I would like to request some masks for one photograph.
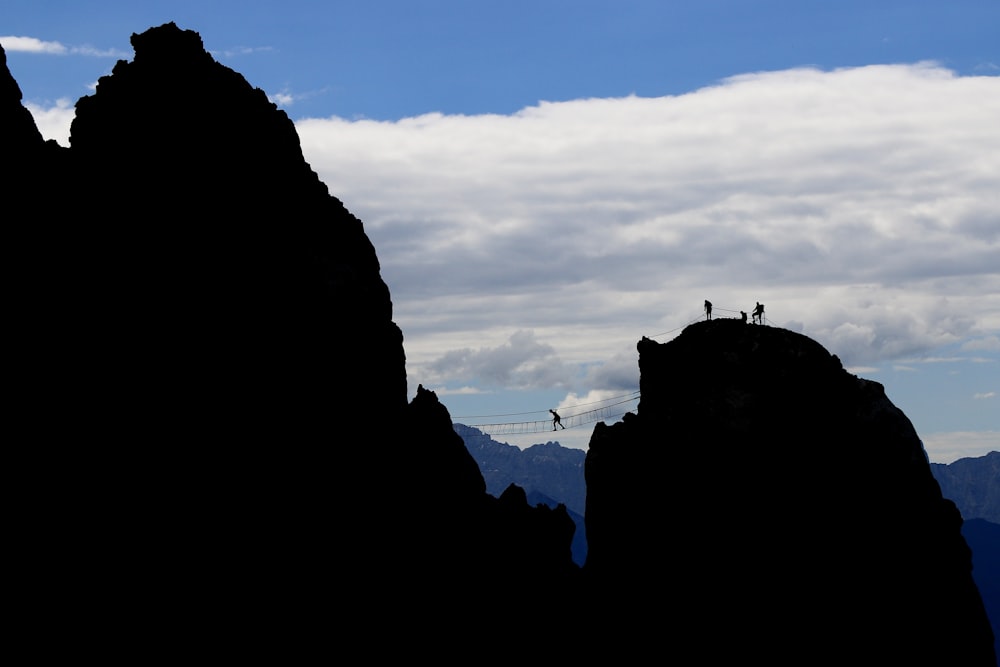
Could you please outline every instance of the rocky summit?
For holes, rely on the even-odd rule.
[[[953,502],[943,498],[920,441],[907,417],[888,400],[881,385],[846,372],[838,359],[813,340],[788,330],[725,319],[691,324],[674,340],[661,344],[647,338],[638,342],[641,398],[637,412],[616,425],[595,427],[586,460],[588,557],[584,572],[607,605],[620,605],[637,589],[657,601],[657,613],[674,619],[672,630],[680,643],[728,660],[750,652],[783,664],[814,664],[855,655],[883,664],[917,661],[926,664],[993,664],[992,635],[971,571],[970,552],[960,532],[962,520]]]

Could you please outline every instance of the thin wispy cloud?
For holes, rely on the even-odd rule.
[[[262,53],[270,53],[275,52],[274,46],[251,47],[239,46],[219,51],[210,51],[211,55],[217,58],[234,58]]]
[[[479,395],[489,393],[477,387],[466,386],[456,389],[448,389],[447,387],[435,388],[434,391],[440,396],[460,396]]]
[[[267,96],[271,101],[279,106],[287,107],[293,105],[296,99],[295,96],[287,92],[280,92]]]
[[[0,43],[6,52],[16,52],[58,55],[78,55],[94,57],[123,58],[127,57],[131,54],[115,49],[100,49],[89,45],[77,46],[68,46],[56,41],[48,41],[26,36],[0,36]]]
[[[973,398],[977,400],[990,399],[996,397],[996,392],[992,392],[979,393],[973,394]]]
[[[285,88],[276,93],[268,95],[269,100],[278,105],[286,108],[301,102],[326,93],[328,89],[322,89],[303,92],[293,92],[287,88]]]
[[[1000,336],[987,336],[989,337],[976,338],[965,342],[960,348],[965,351],[1000,351]]]

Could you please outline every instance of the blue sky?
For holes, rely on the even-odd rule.
[[[770,323],[800,331],[825,345],[859,376],[879,381],[916,427],[933,462],[1000,450],[1000,86],[1000,4],[993,0],[942,2],[670,2],[510,0],[506,2],[59,2],[6,0],[0,14],[0,36],[11,70],[43,134],[67,145],[74,103],[120,60],[132,58],[129,35],[169,21],[198,32],[214,57],[260,87],[297,123],[305,157],[329,187],[362,221],[377,250],[404,337],[409,384],[434,388],[455,419],[469,423],[544,421],[551,407],[569,416],[616,403],[638,388],[636,341],[643,335],[666,340],[700,315],[703,299],[712,299],[718,316],[733,316],[764,301]],[[585,448],[592,426],[571,424],[555,437],[564,445]],[[553,437],[543,432],[499,437],[521,447]]]

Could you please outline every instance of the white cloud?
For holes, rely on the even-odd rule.
[[[69,48],[58,42],[41,40],[36,38],[24,36],[0,36],[0,43],[6,52],[20,52],[54,54],[65,54],[69,52]]]
[[[296,98],[293,95],[286,92],[279,92],[272,96],[268,96],[270,100],[277,105],[286,107],[290,106],[294,103]]]
[[[994,398],[996,395],[996,393],[991,391],[990,392],[980,393],[973,394],[973,398],[978,400]]]
[[[0,43],[6,52],[19,52],[60,55],[80,55],[92,57],[102,57],[127,58],[130,54],[116,49],[99,49],[90,45],[74,46],[67,46],[57,41],[47,41],[32,37],[22,36],[0,36]]]
[[[51,139],[65,147],[69,147],[69,141],[71,125],[75,115],[75,109],[70,100],[64,98],[58,100],[54,106],[44,107],[26,102],[25,107],[31,114],[39,131],[46,140]]]
[[[1000,451],[1000,431],[964,431],[960,432],[950,432],[934,433],[921,437],[930,461],[934,463],[951,463],[960,458],[984,456],[992,451]]]
[[[571,392],[559,404],[556,408],[566,425],[571,426],[577,423],[588,425],[599,421],[614,422],[626,412],[633,412],[637,411],[638,397],[637,391],[622,393],[606,390],[593,390],[581,396]]]
[[[336,196],[361,218],[377,250],[406,340],[408,365],[418,378],[443,349],[468,350],[483,339],[497,341],[497,325],[537,332],[567,363],[600,364],[641,336],[672,331],[699,317],[705,297],[734,315],[764,301],[769,322],[792,327],[820,341],[851,367],[870,367],[976,337],[988,338],[1000,329],[1000,249],[995,212],[1000,209],[1000,128],[1000,77],[960,77],[932,64],[877,66],[826,72],[806,69],[740,76],[713,87],[677,97],[602,99],[540,104],[512,115],[454,116],[431,114],[394,122],[332,118],[297,122],[306,158]]]

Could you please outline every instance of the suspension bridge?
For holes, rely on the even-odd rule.
[[[555,424],[554,418],[550,416],[527,421],[512,421],[488,423],[478,423],[473,420],[503,417],[516,417],[548,414],[547,410],[541,411],[492,415],[482,415],[462,416],[453,418],[460,423],[479,430],[488,436],[530,434],[556,430],[562,430],[619,418],[636,407],[639,399],[639,390],[630,393],[593,402],[564,407],[559,410],[561,428]]]

